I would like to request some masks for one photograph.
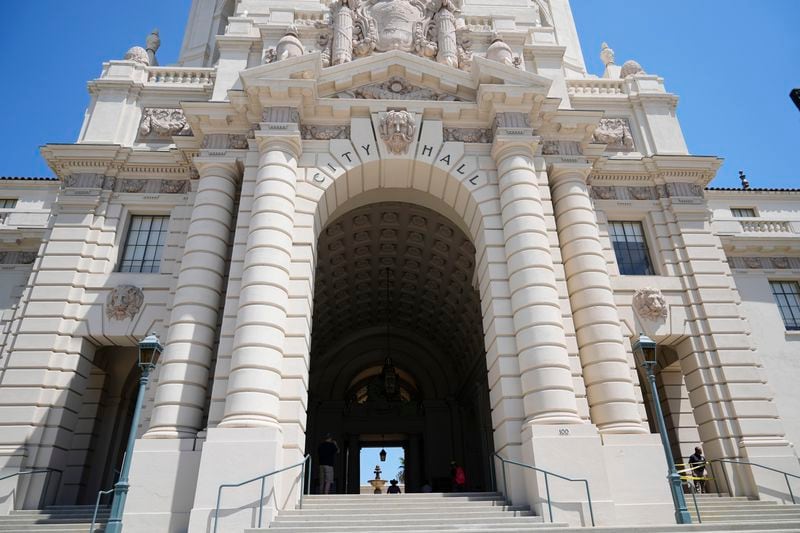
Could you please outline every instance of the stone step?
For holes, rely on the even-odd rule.
[[[388,518],[380,515],[366,515],[349,519],[326,520],[322,517],[294,517],[290,519],[284,519],[279,516],[273,523],[272,527],[278,526],[283,527],[303,527],[319,525],[324,526],[330,525],[343,526],[372,526],[374,530],[393,527],[401,527],[414,528],[447,524],[455,522],[486,525],[498,524],[542,523],[541,517],[531,515],[522,517],[518,516],[497,516],[481,517],[465,516],[458,519],[451,517],[440,517],[409,515],[405,517]]]
[[[472,515],[476,514],[496,516],[501,513],[532,513],[527,506],[505,506],[473,508],[469,507],[452,508],[448,507],[413,507],[413,509],[403,508],[388,508],[380,511],[382,516],[397,515],[406,516],[411,509],[415,515],[423,515],[427,514],[438,515]],[[328,509],[302,509],[279,511],[279,517],[304,516],[322,516],[326,517],[357,516],[363,516],[364,506],[359,508],[347,509],[334,508]]]

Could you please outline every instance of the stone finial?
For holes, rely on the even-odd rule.
[[[601,46],[600,56],[601,60],[606,67],[611,64],[615,64],[615,54],[613,49],[609,47],[607,43],[603,42]]]
[[[496,31],[492,36],[492,42],[488,48],[486,54],[487,59],[512,66],[514,65],[514,58],[513,53],[509,45],[505,43],[500,35]]]
[[[639,63],[633,60],[629,60],[624,63],[620,72],[620,77],[623,78],[640,74],[645,74],[645,72]]]
[[[275,49],[275,62],[293,57],[301,56],[306,52],[303,45],[299,38],[299,33],[297,27],[292,23],[287,29],[283,37],[278,42]]]
[[[160,46],[161,42],[158,29],[154,28],[151,32],[146,39],[146,51],[148,55],[149,61],[150,66],[158,66],[158,62],[156,58],[156,53]]]
[[[139,46],[132,47],[125,53],[124,60],[132,61],[149,67],[150,64],[148,52],[143,48]]]

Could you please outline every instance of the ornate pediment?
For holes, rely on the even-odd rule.
[[[429,88],[415,85],[400,76],[393,76],[383,82],[365,85],[336,93],[331,98],[379,99],[392,100],[415,100],[438,101],[463,101],[458,96]]]

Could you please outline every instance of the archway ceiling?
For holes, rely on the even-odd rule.
[[[436,345],[460,373],[468,371],[476,357],[484,354],[482,321],[479,294],[471,285],[475,263],[475,249],[470,240],[448,219],[427,208],[401,202],[383,202],[356,208],[329,224],[318,239],[312,343],[312,357],[320,357],[341,338],[356,331],[385,325],[388,318],[393,336],[401,330],[414,331]]]

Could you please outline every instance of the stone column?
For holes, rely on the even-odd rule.
[[[353,17],[348,0],[340,0],[339,5],[335,12],[334,29],[333,41],[331,47],[331,65],[337,65],[351,61],[353,49]]]
[[[620,318],[614,299],[613,292],[593,207],[585,181],[591,169],[589,164],[560,163],[552,166],[549,173],[550,187],[575,328],[592,421],[602,433],[648,433],[642,423],[627,355],[623,342]]]
[[[503,127],[527,122],[521,113],[504,113],[496,119],[498,125],[492,150],[498,173],[500,199],[514,327],[518,347],[525,420],[525,424],[580,424],[568,355],[565,332],[543,206],[533,160],[537,139],[532,136],[529,127],[515,128],[511,131]]]
[[[234,158],[195,158],[194,162],[200,174],[199,183],[188,231],[170,318],[166,347],[160,363],[159,377],[150,427],[143,438],[192,438],[201,428],[206,401],[206,390],[212,360],[225,274],[239,172]]]
[[[437,62],[456,68],[458,68],[458,55],[456,35],[455,17],[451,10],[455,7],[449,2],[445,2],[443,6],[438,12],[436,16],[436,21],[438,33],[438,45]]]
[[[288,108],[269,108],[265,113],[265,122],[256,134],[259,150],[259,166],[252,203],[237,315],[224,416],[219,427],[271,427],[281,429],[278,421],[281,381],[281,370],[285,338],[295,207],[297,172],[297,161],[301,149],[296,110]],[[271,128],[277,121],[287,128]]]

